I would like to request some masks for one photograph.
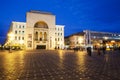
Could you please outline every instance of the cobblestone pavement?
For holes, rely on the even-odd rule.
[[[69,51],[59,50],[57,51],[51,50],[44,51],[46,50],[37,50],[35,51],[14,51],[11,53],[10,53],[7,51],[0,51],[0,80],[120,80],[120,52],[116,51],[116,52],[111,51],[107,52],[104,56],[103,54],[101,55],[100,56],[95,53],[90,56],[87,55],[86,52],[78,51],[79,52]]]

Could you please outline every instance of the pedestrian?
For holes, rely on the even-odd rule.
[[[9,53],[12,53],[11,46],[9,49]]]
[[[91,47],[87,47],[87,52],[90,57],[92,52],[91,50]]]
[[[97,48],[97,51],[98,55],[101,55],[100,48]]]
[[[78,51],[77,47],[72,48],[74,49],[74,52]]]
[[[103,54],[106,54],[106,47],[105,46],[101,49],[103,50]]]

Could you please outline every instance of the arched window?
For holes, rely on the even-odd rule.
[[[44,32],[44,41],[47,41],[47,34],[48,33]]]
[[[35,35],[35,39],[37,42],[38,38],[38,32],[36,32]]]
[[[39,38],[40,36],[40,41],[42,41],[42,32],[40,32]]]
[[[35,23],[34,27],[37,28],[48,28],[48,26],[45,22],[41,21],[36,23]]]

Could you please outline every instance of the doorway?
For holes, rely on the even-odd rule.
[[[46,45],[37,45],[36,49],[46,49]]]

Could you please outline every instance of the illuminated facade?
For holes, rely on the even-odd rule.
[[[70,48],[73,49],[71,48],[80,47],[85,47],[85,39],[84,32],[80,32],[80,33],[73,34],[69,36],[65,37],[65,45]]]
[[[26,49],[53,49],[57,48],[62,49],[64,48],[64,26],[62,25],[57,25],[55,24],[56,18],[55,20],[55,15],[51,14],[51,13],[36,11],[29,11],[31,12],[27,12],[26,17],[26,23],[22,22],[12,22],[12,24],[9,32],[12,32],[14,35],[14,40],[15,44],[21,43],[20,44],[25,46]]]
[[[9,45],[17,47],[25,48],[25,36],[26,32],[25,34],[26,30],[26,23],[24,22],[14,22],[14,20],[11,24],[8,34],[7,40],[5,44],[5,46],[11,46]]]
[[[64,49],[64,27],[60,25],[56,25],[55,32],[55,46],[56,44],[55,48],[58,49]]]
[[[85,33],[85,45],[90,46],[97,47],[101,47],[106,46],[108,48],[119,47],[120,45],[120,34],[116,33],[104,32],[93,31],[87,30],[82,31]]]
[[[120,46],[120,34],[105,32],[100,32],[96,31],[84,30],[84,31],[79,33],[73,34],[65,38],[65,41],[66,45],[69,45],[69,47],[74,48],[75,47],[82,46],[86,47],[88,46],[95,47],[99,47],[97,46],[101,47],[106,46],[107,48],[118,47]]]

